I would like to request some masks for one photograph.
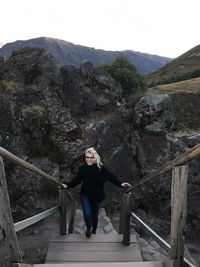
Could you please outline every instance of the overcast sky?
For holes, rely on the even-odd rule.
[[[77,44],[107,50],[130,50],[174,58],[179,56],[195,46],[200,45],[200,36],[199,32],[200,22],[200,0],[55,0],[0,0],[0,6],[1,10],[0,19],[0,43],[6,43],[18,40],[26,40],[43,36],[56,38]]]

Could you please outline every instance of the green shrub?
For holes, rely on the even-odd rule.
[[[144,77],[139,74],[135,66],[131,63],[129,61],[126,57],[119,57],[112,63],[103,65],[103,68],[116,80],[121,84],[123,92],[123,96],[126,97],[136,93],[137,91],[142,90],[144,91],[147,87],[145,82]]]

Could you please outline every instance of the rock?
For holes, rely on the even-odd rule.
[[[161,248],[160,246],[156,241],[152,240],[150,241],[150,245],[156,249],[157,250]]]
[[[158,252],[154,252],[152,256],[152,259],[156,261],[161,261],[168,260],[168,257],[167,257],[162,254]]]
[[[171,128],[172,130],[175,120],[175,114],[174,114],[172,102],[169,95],[165,94],[157,94],[159,95],[154,95],[146,96],[142,97],[139,102],[136,103],[135,108],[135,121],[136,125],[142,127],[145,131],[150,132],[155,134],[159,133],[168,132]]]
[[[109,225],[106,225],[103,229],[105,234],[107,234],[113,231],[113,227],[110,223]]]
[[[80,67],[81,73],[85,75],[85,76],[92,77],[93,75],[94,70],[93,68],[93,64],[87,60],[85,60],[81,62]]]
[[[138,241],[139,245],[142,247],[148,246],[148,242],[143,238],[139,238]]]
[[[107,73],[105,75],[105,73],[103,74],[97,74],[96,73],[95,78],[102,86],[103,84],[103,89],[106,94],[112,96],[112,98],[117,97],[121,99],[122,95],[122,90],[121,85],[117,82]]]
[[[13,212],[13,216],[15,221],[19,221],[34,215],[47,209],[52,207],[57,204],[56,198],[58,197],[58,192],[57,185],[50,183],[40,176],[23,168],[24,167],[16,166],[7,172],[8,178],[8,186],[10,199],[11,203],[17,202],[12,210]],[[58,166],[46,158],[41,158],[29,160],[29,164],[30,163],[36,166],[45,172],[51,175],[54,173],[59,173],[57,170]]]
[[[155,254],[155,250],[152,246],[148,244],[147,246],[143,247],[142,248],[143,253],[147,253],[153,255],[154,252]]]
[[[98,224],[97,233],[112,234],[116,233],[116,232],[105,212],[105,210],[101,208],[99,212],[99,219]],[[74,229],[75,233],[83,234],[85,231],[85,223],[83,217],[83,213],[81,209],[77,209],[76,213],[75,222],[75,227]]]
[[[77,234],[84,234],[85,230],[84,232],[83,228],[81,228],[77,226],[75,227],[74,228],[74,233]]]
[[[153,259],[152,255],[148,254],[150,253],[145,252],[143,253],[142,254],[143,261],[153,261]]]
[[[121,118],[115,115],[114,116],[110,116],[93,124],[89,124],[85,129],[89,136],[93,141],[95,143],[98,150],[101,155],[104,155],[103,160],[112,171],[118,175],[118,177],[126,177],[127,180],[133,180],[137,175],[137,165],[133,158],[134,152],[128,141],[130,137],[129,134],[129,126],[121,120]]]
[[[189,147],[192,147],[199,143],[200,143],[200,133],[193,133],[191,134],[187,134],[184,136],[182,138]]]

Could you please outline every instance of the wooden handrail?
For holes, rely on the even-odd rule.
[[[168,251],[170,251],[171,247],[170,244],[169,244],[163,239],[153,230],[145,223],[133,212],[131,212],[131,215],[136,224],[140,226],[144,231],[147,234],[152,238],[162,247]],[[195,267],[195,265],[186,258],[184,256],[184,262],[188,265],[186,266]]]
[[[16,223],[14,223],[15,232],[21,231],[22,230],[32,225],[45,218],[46,218],[51,215],[58,211],[59,207],[60,206],[56,206],[54,207],[49,209],[42,212],[38,214],[23,220]]]
[[[0,155],[5,158],[13,162],[14,163],[24,167],[27,169],[32,171],[40,175],[45,178],[54,182],[60,186],[62,187],[62,183],[58,181],[53,177],[44,172],[36,167],[32,164],[31,164],[20,158],[16,156],[7,150],[1,147],[0,148]]]
[[[142,178],[133,183],[132,186],[127,189],[127,193],[128,192],[141,185],[145,184],[157,176],[158,176],[170,170],[175,166],[183,165],[193,159],[199,156],[200,156],[200,144],[198,144],[190,149],[189,149],[178,157],[171,161],[170,161],[158,168],[150,174],[145,176]]]
[[[62,188],[64,188],[63,187],[62,183],[58,181],[53,177],[41,170],[32,164],[29,163],[13,154],[7,150],[1,147],[0,148],[0,155],[10,161],[14,163],[24,167],[25,168],[38,174],[44,178],[48,179],[49,180],[54,182]],[[68,195],[73,202],[76,207],[78,207],[78,203],[77,202],[72,195],[68,190],[65,190],[67,195]]]

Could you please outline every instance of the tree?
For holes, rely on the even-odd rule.
[[[126,97],[138,92],[138,90],[145,90],[147,87],[145,82],[144,77],[139,74],[136,67],[131,63],[129,61],[126,57],[118,57],[114,62],[110,64],[106,64],[103,66],[106,71],[116,80],[121,84],[123,91],[123,95]]]

